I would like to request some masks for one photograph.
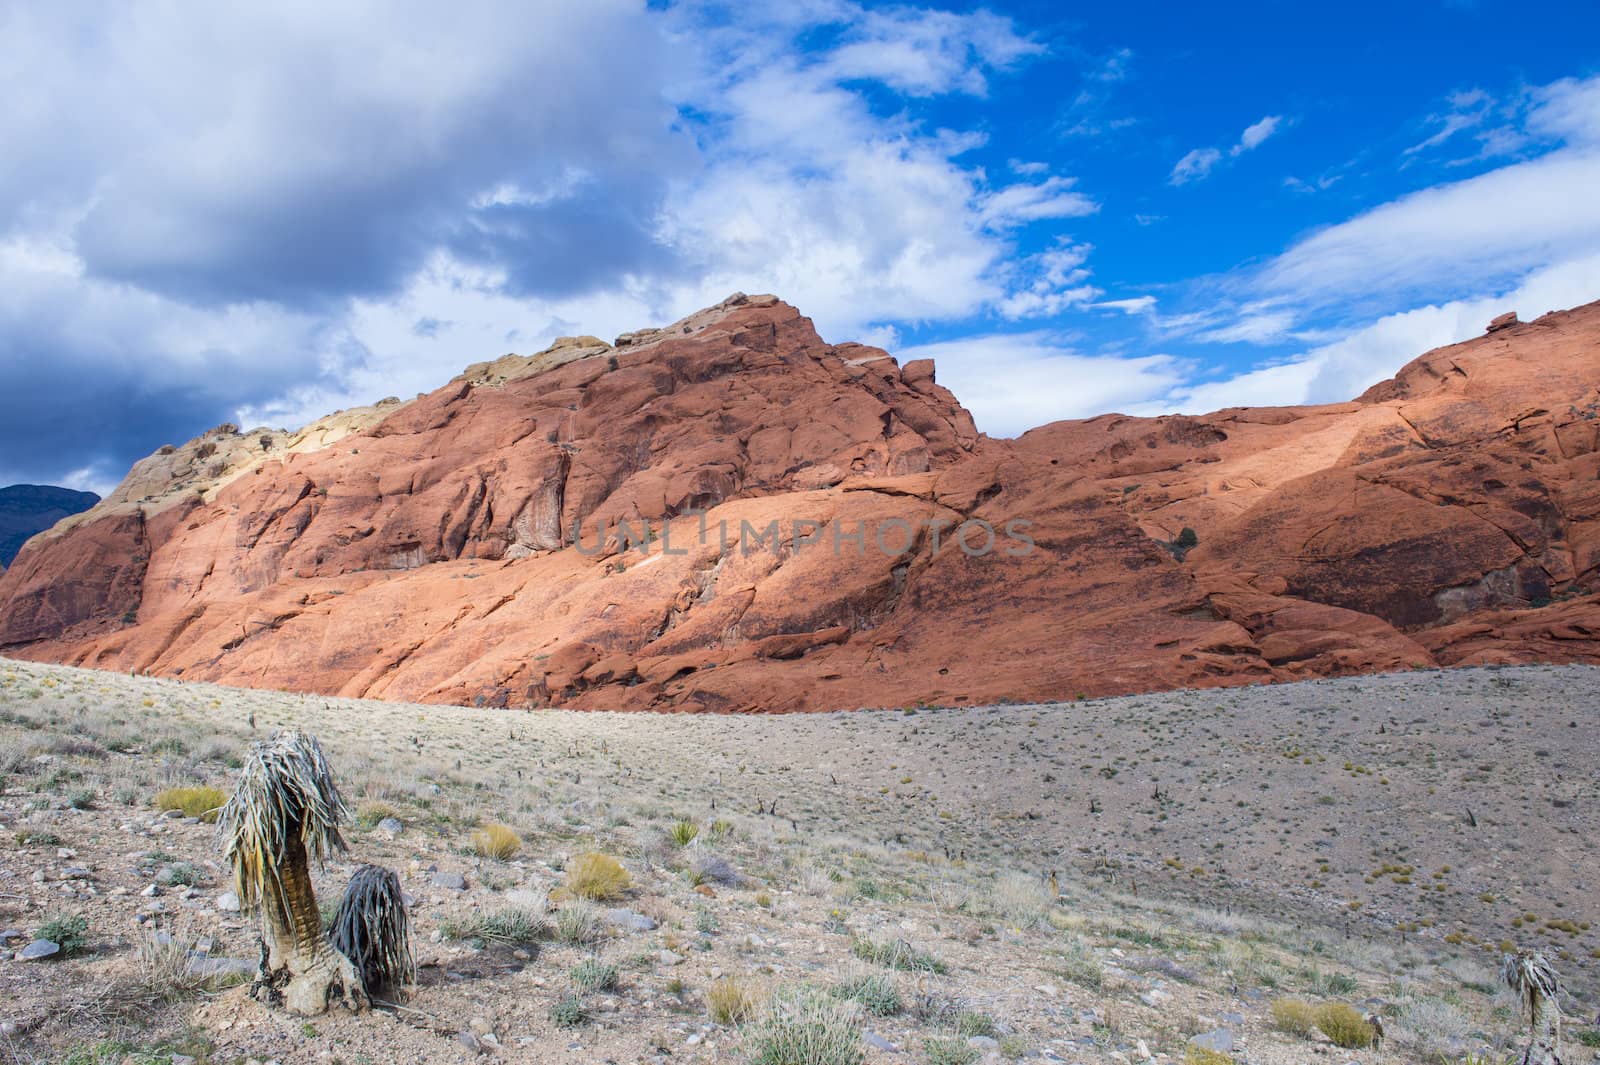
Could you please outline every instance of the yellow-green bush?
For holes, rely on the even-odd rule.
[[[472,846],[479,856],[502,861],[507,860],[517,854],[521,849],[522,841],[515,831],[503,824],[489,823],[472,832]]]
[[[390,818],[401,819],[401,810],[392,804],[382,800],[366,800],[359,804],[356,811],[356,819],[359,824],[367,828],[374,827],[384,820]]]
[[[1274,1026],[1279,1030],[1287,1033],[1304,1036],[1310,1034],[1316,1026],[1316,1009],[1309,1003],[1299,999],[1289,998],[1281,998],[1271,1002],[1271,1010]]]
[[[754,1010],[754,998],[736,977],[728,976],[712,982],[706,994],[708,1012],[712,1021],[720,1025],[732,1025],[743,1022]]]
[[[1344,1003],[1327,1003],[1318,1008],[1316,1014],[1316,1025],[1337,1046],[1347,1049],[1358,1049],[1370,1046],[1375,1038],[1375,1031],[1356,1009]]]
[[[1234,1059],[1220,1052],[1193,1044],[1189,1044],[1186,1049],[1184,1061],[1184,1065],[1234,1065]]]
[[[218,788],[206,786],[168,788],[153,796],[153,805],[160,811],[179,809],[187,816],[200,818],[207,823],[215,822],[220,808],[227,800],[226,794]]]
[[[589,853],[574,858],[566,870],[565,886],[574,896],[595,900],[610,900],[621,896],[630,887],[631,879],[625,868],[614,858],[600,853]]]

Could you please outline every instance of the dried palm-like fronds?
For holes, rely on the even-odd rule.
[[[353,964],[369,996],[380,990],[397,989],[415,981],[415,969],[410,946],[408,918],[398,878],[391,870],[367,863],[356,870],[347,886],[329,934],[331,944]]]
[[[1560,989],[1559,976],[1548,960],[1540,952],[1524,952],[1504,957],[1501,978],[1519,998],[1530,1023],[1531,1033],[1530,1045],[1519,1060],[1524,1065],[1561,1065],[1559,1050],[1561,1019],[1558,997]]]
[[[308,734],[295,730],[276,733],[270,740],[253,745],[234,794],[222,808],[218,818],[219,831],[225,841],[224,855],[233,866],[236,892],[245,907],[256,908],[269,888],[282,896],[279,868],[292,839],[299,842],[308,854],[320,862],[333,852],[347,849],[338,827],[348,815],[319,744]]]

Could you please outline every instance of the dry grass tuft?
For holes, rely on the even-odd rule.
[[[1316,1026],[1316,1009],[1309,1003],[1299,999],[1289,998],[1278,998],[1271,1003],[1271,1011],[1274,1027],[1283,1032],[1301,1036],[1309,1035]]]
[[[1336,1046],[1346,1049],[1359,1049],[1369,1047],[1374,1041],[1376,1034],[1373,1028],[1354,1007],[1341,1003],[1327,1003],[1316,1010],[1316,1025]]]
[[[208,823],[213,823],[217,820],[218,812],[227,800],[227,795],[220,789],[206,786],[168,788],[159,792],[153,797],[152,804],[159,811],[180,810],[188,817],[197,817]]]
[[[508,860],[519,852],[522,846],[522,840],[514,830],[502,824],[492,823],[485,825],[473,832],[472,837],[473,848],[479,856],[501,861]]]
[[[712,983],[706,994],[708,1013],[712,1021],[720,1025],[734,1025],[742,1022],[749,1017],[754,1010],[754,997],[735,976],[725,976]]]
[[[601,901],[619,898],[631,886],[631,879],[626,869],[615,859],[603,854],[591,853],[578,856],[568,865],[565,881],[566,889],[579,898]]]

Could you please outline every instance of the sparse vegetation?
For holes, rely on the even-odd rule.
[[[741,1023],[752,1014],[754,1007],[754,998],[737,977],[725,976],[713,982],[706,992],[707,1008],[711,1020],[720,1025],[732,1025]]]
[[[1361,1049],[1370,1046],[1376,1037],[1376,1031],[1355,1008],[1345,1003],[1326,1003],[1317,1009],[1315,1019],[1316,1025],[1336,1046],[1346,1049]]]
[[[519,835],[505,824],[489,823],[472,832],[472,844],[474,850],[479,856],[505,862],[521,851],[522,841]]]
[[[851,949],[855,956],[893,969],[944,973],[947,969],[946,964],[934,955],[916,948],[903,940],[876,941],[859,937],[852,942]]]
[[[782,988],[775,994],[754,1024],[747,1040],[751,1065],[863,1065],[865,1058],[858,1027],[858,1015],[855,1007],[815,988],[803,987]]]
[[[631,885],[631,879],[627,871],[616,859],[602,853],[588,853],[576,857],[566,870],[565,883],[567,890],[579,898],[602,901],[620,898]]]
[[[153,797],[152,803],[158,811],[179,810],[186,816],[199,818],[208,823],[215,823],[220,809],[227,800],[227,795],[218,788],[207,786],[190,786],[163,789]]]
[[[1271,1013],[1274,1026],[1279,1030],[1289,1034],[1304,1036],[1310,1035],[1317,1025],[1316,1008],[1309,1003],[1302,1000],[1290,998],[1278,998],[1271,1003]]]
[[[66,915],[51,919],[37,929],[35,933],[36,938],[55,943],[60,949],[56,957],[62,959],[72,958],[82,953],[87,945],[88,919],[80,915]]]

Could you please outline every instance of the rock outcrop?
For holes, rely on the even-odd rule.
[[[1008,441],[984,437],[925,361],[901,366],[881,349],[823,342],[797,310],[771,297],[734,297],[672,326],[617,338],[566,338],[541,354],[477,364],[435,393],[332,416],[298,433],[225,427],[141,461],[112,497],[30,542],[0,580],[0,654],[262,687],[431,702],[700,711],[773,711],[1034,700],[1484,662],[1600,660],[1600,304],[1499,327],[1483,338],[1428,353],[1352,402],[1327,406],[1057,422]]]

